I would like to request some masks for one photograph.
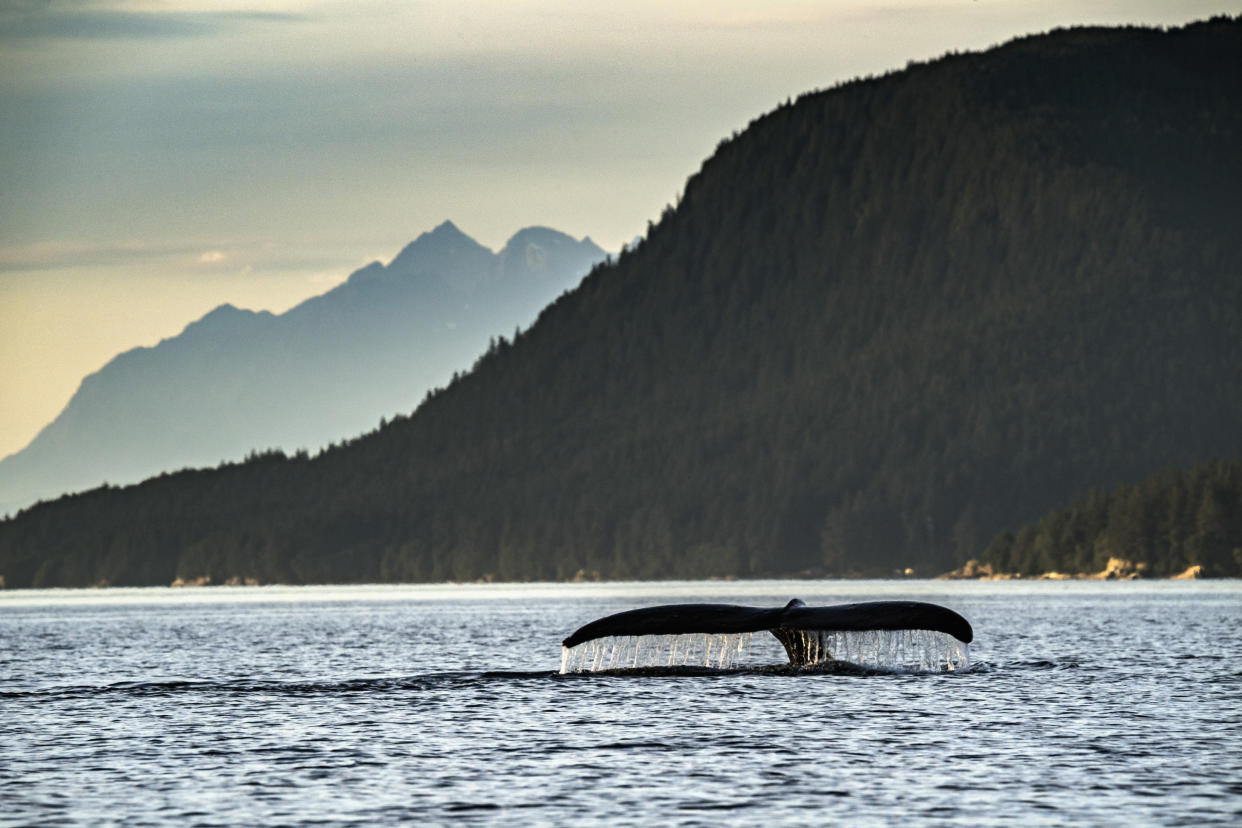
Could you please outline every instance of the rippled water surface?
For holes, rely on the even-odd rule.
[[[1108,824],[1237,824],[1242,818],[1242,588],[1239,582],[1137,583],[744,582],[650,584],[0,592],[0,823],[225,824],[319,822],[714,824],[873,822]],[[898,598],[935,601],[963,613],[976,628],[970,669],[951,673],[813,672],[762,669],[560,675],[562,637],[594,617],[642,605],[699,600],[778,607],[794,596],[815,604]],[[770,664],[784,660],[773,638]]]

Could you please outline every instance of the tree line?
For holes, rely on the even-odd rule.
[[[1014,532],[999,533],[985,549],[980,559],[995,571],[1031,575],[1055,571],[1073,574],[1099,572],[1114,557],[1145,565],[1145,574],[1161,577],[1177,574],[1198,565],[1206,576],[1242,577],[1242,459],[1203,462],[1190,469],[1167,469],[1136,484],[1120,486],[1110,491],[1094,490],[1080,500]]]

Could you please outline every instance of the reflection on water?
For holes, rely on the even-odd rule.
[[[166,824],[429,821],[672,824],[862,821],[893,823],[919,817],[942,823],[1047,822],[1059,824],[1232,822],[1242,807],[1242,668],[1242,586],[1236,582],[1076,584],[889,582],[719,583],[62,591],[0,595],[0,823],[99,822]],[[817,605],[900,597],[934,601],[964,613],[976,630],[969,670],[910,672],[850,668],[838,662],[803,670],[782,666],[785,653],[771,635],[758,634],[735,655],[712,644],[713,665],[560,675],[561,638],[589,620],[636,606],[701,600],[779,606],[795,595]],[[849,648],[825,642],[836,658]],[[707,641],[694,651],[707,662]]]

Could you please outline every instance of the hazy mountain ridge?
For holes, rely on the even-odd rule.
[[[1173,466],[1242,453],[1242,252],[1236,243],[1242,176],[1242,20],[1216,20],[1170,31],[1085,29],[1056,32],[809,94],[758,119],[719,147],[640,244],[552,303],[522,336],[495,344],[473,370],[403,419],[313,460],[269,456],[232,468],[194,472],[48,503],[0,525],[0,569],[10,584],[167,583],[175,577],[252,577],[267,582],[568,578],[581,571],[613,578],[797,573],[890,574],[909,566],[934,575],[977,555],[990,538],[1087,493]]]
[[[542,306],[575,283],[606,254],[588,239],[578,241],[546,227],[520,231],[496,254],[446,222],[407,245],[386,267],[377,261],[354,272],[345,282],[278,315],[221,305],[157,345],[128,350],[85,379],[63,412],[24,449],[0,462],[0,512],[14,510],[36,499],[110,482],[129,483],[162,471],[239,459],[252,450],[316,448],[372,429],[380,418],[411,412],[428,389],[446,383],[454,370],[466,370],[494,336],[510,335],[516,325],[529,325]],[[519,266],[540,241],[537,267]]]

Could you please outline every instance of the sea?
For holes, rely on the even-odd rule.
[[[326,825],[421,823],[439,825],[746,825],[902,824],[1169,825],[1242,824],[1242,581],[989,582],[811,581],[155,588],[0,592],[0,825]],[[941,603],[968,618],[976,636],[961,659],[792,669],[775,638],[761,632],[725,661],[595,665],[566,657],[560,641],[591,619],[635,607],[691,601],[778,607],[796,596],[810,605],[906,599]]]

